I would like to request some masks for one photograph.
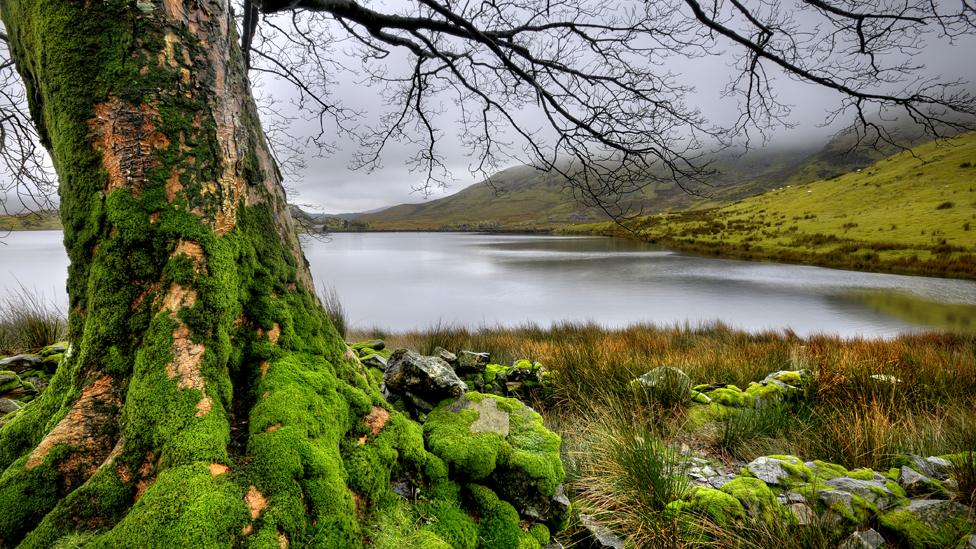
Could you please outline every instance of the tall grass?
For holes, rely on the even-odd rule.
[[[342,337],[346,337],[348,327],[345,311],[337,291],[334,286],[322,286],[320,296],[322,304],[329,319],[337,331]]]
[[[66,324],[64,312],[51,302],[45,300],[39,295],[20,284],[17,289],[0,299],[0,354],[13,354],[34,351],[66,338]]]

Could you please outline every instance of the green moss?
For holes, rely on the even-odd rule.
[[[204,463],[173,468],[163,472],[116,527],[90,544],[92,548],[125,546],[170,547],[182,546],[223,548],[227,546],[227,540],[234,539],[248,522],[247,510],[243,504],[244,491],[226,475],[214,477]]]
[[[466,496],[481,519],[479,526],[479,547],[486,548],[538,549],[542,547],[538,540],[521,529],[519,516],[516,510],[508,503],[499,499],[493,491],[483,486],[472,484],[468,484],[465,491]]]
[[[903,546],[913,549],[926,549],[944,547],[951,547],[963,533],[969,532],[971,528],[962,517],[958,516],[936,528],[919,519],[915,514],[906,510],[894,510],[882,514],[878,520],[880,528],[885,537]]]
[[[755,401],[754,397],[743,392],[733,385],[716,389],[707,393],[714,403],[720,404],[725,406],[741,408],[754,406]]]
[[[852,470],[845,475],[858,480],[862,480],[869,481],[874,479],[875,472],[873,470],[865,468],[858,469]]]
[[[475,549],[478,545],[479,528],[473,519],[460,509],[456,502],[434,501],[418,505],[418,511],[427,524],[423,529],[432,532],[455,549]]]
[[[15,373],[11,371],[0,371],[0,394],[19,388],[22,384],[20,377]]]
[[[543,524],[537,524],[532,525],[529,529],[529,533],[540,545],[544,546],[550,544],[550,533],[548,528]]]
[[[740,476],[723,485],[720,490],[736,498],[751,514],[756,515],[767,521],[771,521],[784,515],[783,509],[779,504],[773,491],[761,480],[754,478]]]
[[[676,518],[683,513],[707,517],[717,525],[724,526],[745,518],[745,509],[740,500],[726,492],[716,489],[699,487],[692,490],[684,500],[675,501],[667,505],[664,516],[668,518]]]
[[[767,403],[777,401],[782,399],[786,392],[782,387],[771,383],[767,385],[763,385],[758,383],[750,383],[745,392],[745,394],[754,399],[759,399]]]

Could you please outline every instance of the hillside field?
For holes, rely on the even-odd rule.
[[[790,185],[718,208],[647,216],[624,224],[639,238],[686,251],[748,259],[799,262],[854,269],[967,278],[976,278],[976,134],[970,133],[942,143],[928,143],[880,161],[864,169],[807,184]],[[612,223],[570,226],[565,232],[628,235],[627,231]]]

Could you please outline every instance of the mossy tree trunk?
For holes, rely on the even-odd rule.
[[[369,500],[351,478],[348,449],[370,434],[360,419],[383,402],[322,312],[287,209],[279,175],[263,138],[226,0],[0,0],[0,9],[17,66],[26,84],[32,114],[59,173],[64,240],[69,255],[70,349],[46,393],[0,428],[0,546],[48,547],[66,536],[98,546],[187,547],[307,544],[336,547],[357,544],[361,537],[356,515]],[[397,452],[370,460],[371,474],[388,481]],[[402,437],[423,450],[419,430],[404,428]]]

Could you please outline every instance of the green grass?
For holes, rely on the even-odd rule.
[[[807,263],[855,269],[969,278],[976,278],[976,134],[970,133],[942,143],[928,143],[890,157],[855,172],[806,184],[787,186],[719,208],[651,216],[636,220],[631,227],[643,239],[679,249],[705,254],[752,259]],[[609,224],[574,227],[574,232],[618,232]]]

